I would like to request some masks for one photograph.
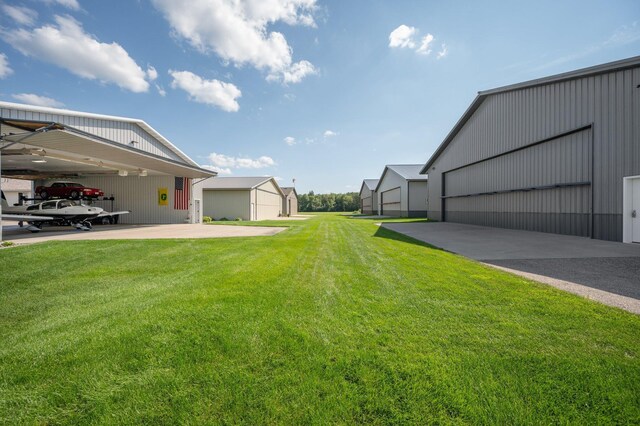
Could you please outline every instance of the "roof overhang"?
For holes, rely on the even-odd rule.
[[[145,151],[87,133],[62,124],[23,120],[1,119],[0,123],[2,132],[0,136],[0,147],[2,158],[1,171],[3,176],[24,178],[29,179],[75,177],[95,175],[167,175],[194,178],[203,178],[215,176],[215,172],[203,169],[196,166],[150,153]]]

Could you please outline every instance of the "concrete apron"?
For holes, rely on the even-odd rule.
[[[4,239],[21,245],[50,241],[87,240],[140,239],[175,239],[243,237],[266,236],[272,236],[288,228],[286,227],[267,227],[223,225],[183,224],[166,224],[164,225],[97,225],[90,231],[75,230],[70,227],[43,227],[43,230],[37,233],[32,233],[16,226],[4,227]]]
[[[429,223],[396,223],[382,224],[385,228],[398,232],[440,248],[483,262],[487,265],[591,299],[635,313],[640,315],[640,245],[620,243],[563,235],[486,227],[465,224],[433,222]]]

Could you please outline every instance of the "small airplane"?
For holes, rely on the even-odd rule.
[[[82,204],[78,201],[65,199],[50,200],[30,205],[14,206],[9,206],[4,194],[2,192],[2,220],[17,220],[21,228],[25,222],[29,225],[25,228],[32,232],[39,232],[44,224],[54,225],[69,225],[80,230],[88,231],[93,228],[91,221],[97,218],[110,217],[130,213],[130,211],[123,211],[110,213],[105,211],[99,207],[87,206]]]

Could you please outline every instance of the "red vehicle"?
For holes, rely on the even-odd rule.
[[[95,198],[105,195],[100,189],[84,187],[82,184],[74,182],[64,182],[60,181],[52,183],[49,187],[41,186],[36,187],[35,194],[39,194],[41,199],[56,198],[67,198],[71,199],[88,198]]]

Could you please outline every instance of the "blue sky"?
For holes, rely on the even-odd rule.
[[[174,0],[105,1],[69,0],[0,1],[0,100],[33,103],[96,113],[142,118],[200,164],[221,171],[221,176],[274,175],[287,187],[295,177],[298,191],[335,192],[357,191],[362,179],[378,177],[387,163],[425,163],[479,91],[640,54],[640,1],[456,2],[452,1],[192,0],[180,5]]]

